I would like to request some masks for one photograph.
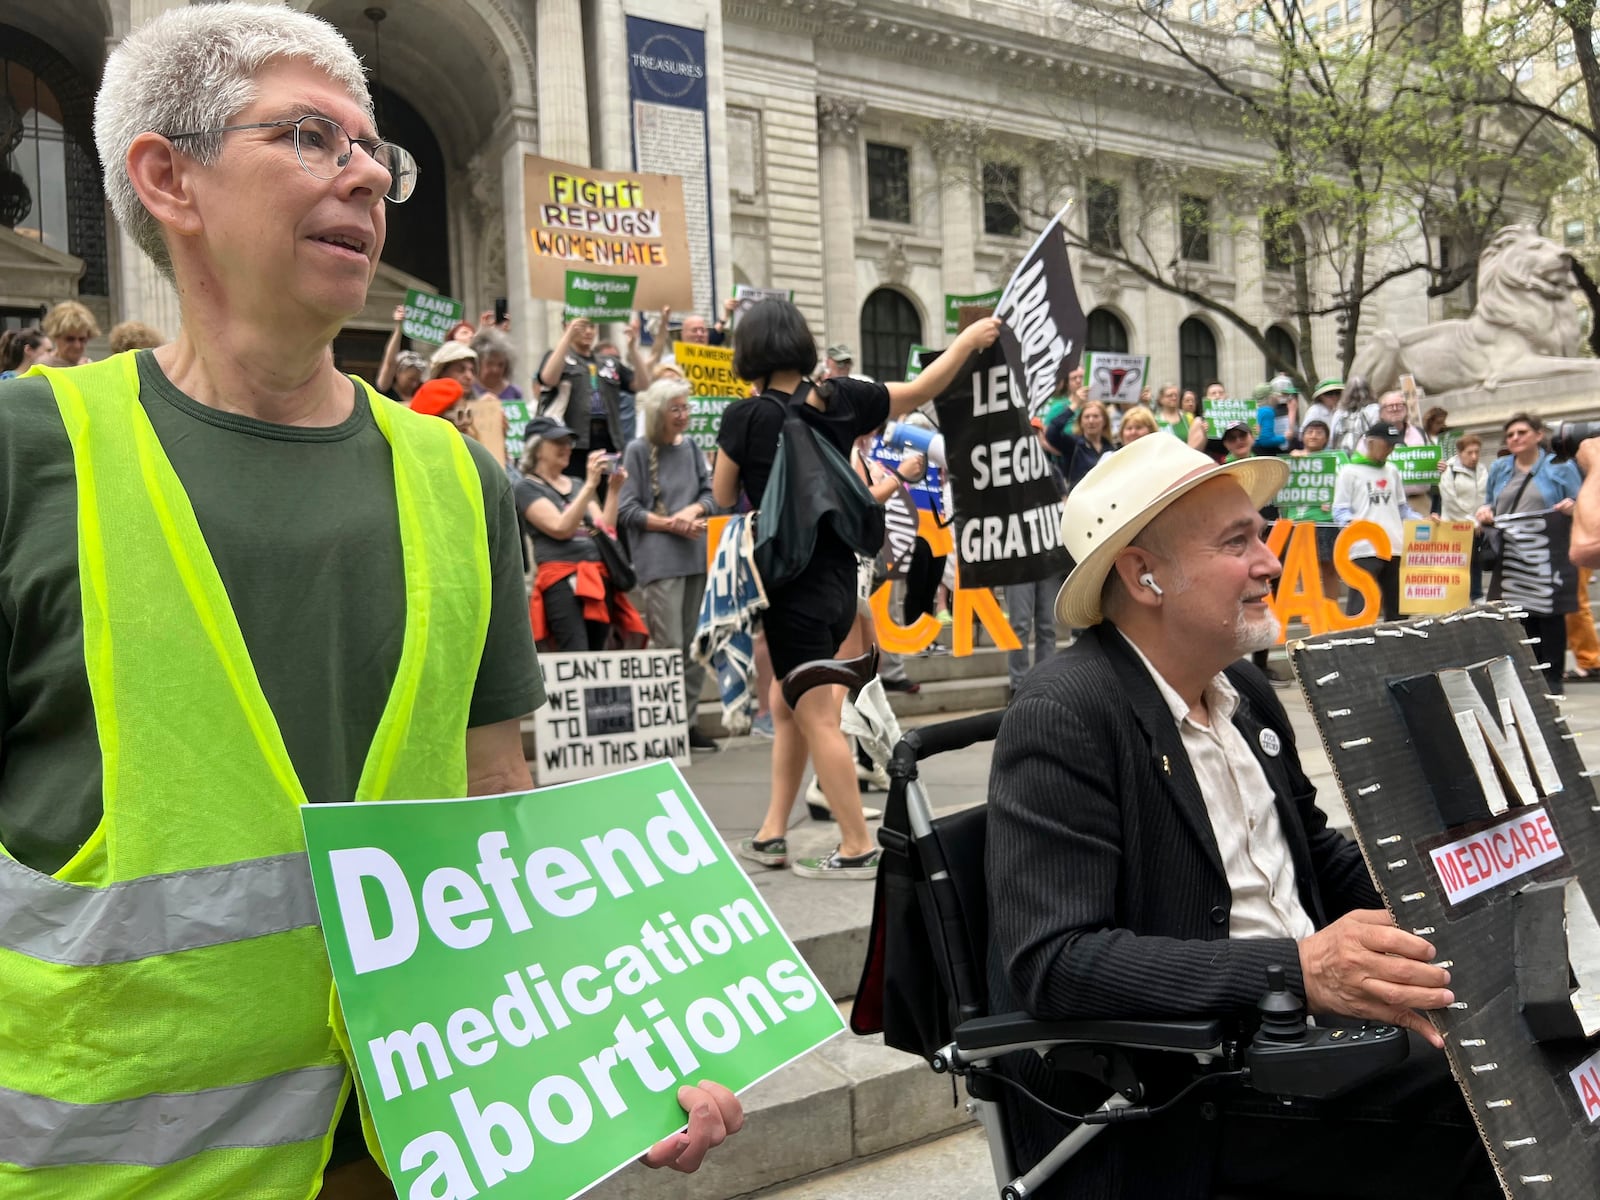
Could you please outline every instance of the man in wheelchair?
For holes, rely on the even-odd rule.
[[[1019,1009],[1039,1019],[1211,1017],[1235,1020],[1247,1040],[1272,966],[1321,1025],[1361,1019],[1405,1027],[1412,1037],[1412,1056],[1332,1100],[1288,1101],[1243,1086],[1198,1086],[1159,1115],[1106,1128],[1031,1196],[1184,1198],[1213,1196],[1498,1197],[1499,1187],[1425,1011],[1453,1003],[1449,976],[1426,939],[1392,925],[1355,845],[1328,826],[1300,764],[1288,718],[1266,679],[1243,658],[1276,642],[1278,622],[1265,601],[1281,566],[1263,543],[1259,509],[1270,501],[1288,473],[1277,458],[1250,458],[1219,466],[1174,438],[1151,437],[1108,457],[1077,486],[1064,507],[1063,534],[1077,564],[1057,599],[1057,622],[1089,630],[1073,647],[1029,675],[1004,718],[994,749],[988,808],[989,1011]],[[1106,1099],[1107,1088],[1027,1053],[1000,1059],[1001,1073],[1062,1113],[1086,1114]],[[1017,1168],[1031,1167],[1073,1128],[1013,1086],[1002,1091]],[[1166,1053],[1134,1056],[1148,1107],[1157,1107],[1196,1080],[1194,1059]]]

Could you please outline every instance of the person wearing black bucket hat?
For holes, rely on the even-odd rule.
[[[515,505],[531,536],[536,568],[528,607],[535,639],[543,648],[565,652],[602,651],[610,645],[614,634],[623,643],[634,637],[640,645],[648,634],[643,619],[609,575],[594,531],[616,529],[620,493],[628,475],[614,456],[598,449],[588,453],[582,482],[569,472],[576,434],[570,427],[550,416],[537,416],[528,422],[519,468],[523,476],[513,485]],[[603,505],[597,498],[602,484],[609,476],[610,482]]]

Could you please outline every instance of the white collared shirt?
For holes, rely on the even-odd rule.
[[[1204,699],[1211,723],[1203,725],[1138,646],[1122,635],[1146,668],[1171,712],[1204,801],[1232,895],[1228,936],[1304,939],[1316,930],[1300,899],[1293,860],[1281,828],[1273,791],[1262,767],[1232,719],[1241,697],[1225,675],[1219,672],[1206,686]]]

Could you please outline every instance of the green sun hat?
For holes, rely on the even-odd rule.
[[[1345,386],[1343,380],[1336,378],[1326,378],[1318,382],[1312,394],[1313,400],[1320,399],[1323,395],[1333,392],[1342,392]]]

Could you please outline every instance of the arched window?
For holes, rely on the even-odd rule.
[[[1109,353],[1129,353],[1129,341],[1126,327],[1117,315],[1106,308],[1098,308],[1088,313],[1084,348],[1091,351],[1101,351]]]
[[[1281,326],[1273,325],[1266,330],[1265,339],[1271,352],[1266,359],[1266,375],[1270,377],[1275,375],[1281,370],[1294,370],[1298,368],[1297,344],[1292,334]],[[1275,364],[1274,359],[1280,360],[1282,365]]]
[[[906,297],[892,289],[879,287],[868,296],[861,310],[860,326],[863,343],[855,369],[881,382],[894,382],[904,379],[906,363],[911,347],[922,340],[922,324],[915,307]]]
[[[1202,395],[1208,383],[1218,378],[1218,365],[1216,339],[1210,328],[1200,319],[1192,317],[1183,322],[1180,327],[1181,386]]]
[[[417,159],[419,170],[415,193],[402,205],[386,205],[387,234],[383,258],[385,263],[430,282],[447,291],[452,286],[451,257],[446,190],[448,174],[440,144],[428,122],[408,100],[386,87],[379,94],[382,135],[409,150]],[[476,312],[467,314],[469,320],[476,320]],[[500,236],[496,229],[488,236]]]
[[[85,261],[85,271],[79,282],[80,294],[101,296],[108,292],[105,201],[94,156],[91,127],[93,91],[59,53],[36,37],[0,24],[0,222],[43,245],[75,255]]]
[[[0,148],[6,152],[7,184],[4,221],[18,232],[52,248],[70,253],[65,170],[66,139],[60,107],[52,90],[31,71],[18,62],[4,63],[5,79],[0,101]]]

